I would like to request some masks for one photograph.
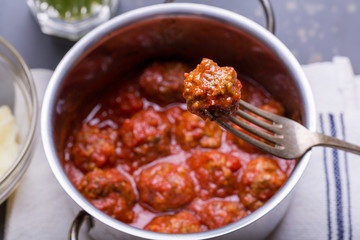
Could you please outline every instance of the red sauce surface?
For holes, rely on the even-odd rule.
[[[212,122],[201,118],[187,111],[185,101],[179,97],[183,90],[184,73],[188,67],[182,62],[157,62],[151,64],[134,77],[122,79],[118,85],[112,86],[102,95],[90,99],[91,111],[79,114],[78,124],[76,124],[66,142],[63,165],[66,173],[74,185],[93,205],[115,219],[146,230],[171,233],[186,233],[204,231],[220,227],[241,219],[260,207],[277,192],[286,180],[295,165],[295,161],[283,160],[267,154],[241,141]],[[260,86],[250,79],[238,74],[236,75],[243,85],[242,94],[245,100],[267,111],[282,115],[284,111],[282,105]]]

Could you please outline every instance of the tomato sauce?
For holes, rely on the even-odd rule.
[[[224,226],[245,217],[260,207],[278,191],[294,168],[296,161],[283,160],[265,153],[260,150],[241,142],[210,120],[204,120],[187,111],[185,100],[180,97],[183,91],[184,73],[190,69],[184,62],[155,62],[131,77],[123,78],[119,77],[119,83],[106,90],[102,95],[90,98],[91,110],[86,112],[79,112],[79,118],[66,141],[63,164],[66,173],[71,181],[84,197],[96,207],[113,218],[136,227],[152,231],[172,233],[187,233],[204,231]],[[242,99],[265,110],[280,114],[285,114],[283,107],[267,91],[252,80],[238,73],[237,77],[242,83]]]

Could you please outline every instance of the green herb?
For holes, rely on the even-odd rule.
[[[59,17],[60,18],[66,20],[77,20],[88,17],[89,16],[93,14],[93,9],[97,7],[99,7],[107,0],[41,0],[39,1],[43,4],[47,4],[47,10],[52,10],[58,13]]]

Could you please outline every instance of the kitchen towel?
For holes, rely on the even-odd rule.
[[[360,166],[360,156],[328,148],[317,147],[313,150],[309,165],[296,187],[294,197],[286,214],[278,226],[268,238],[272,240],[291,239],[295,240],[314,239],[360,239]],[[21,183],[15,193],[8,199],[5,232],[5,240],[35,239],[40,240],[45,239],[61,240],[66,239],[70,225],[76,214],[72,203],[53,175],[45,157],[38,128],[38,140],[33,160]],[[360,144],[360,77],[354,76],[349,58],[344,57],[336,57],[330,62],[316,63],[302,66],[309,79],[315,100],[317,113],[317,123],[318,131],[355,143]],[[38,69],[32,69],[36,83],[40,104],[48,81],[52,72],[48,70]],[[84,235],[80,239],[91,238]]]

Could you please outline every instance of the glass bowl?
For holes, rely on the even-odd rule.
[[[37,123],[38,111],[38,105],[36,92],[33,78],[28,67],[23,59],[13,46],[0,36],[0,106],[5,105],[9,106],[14,116],[18,131],[18,133],[16,137],[19,144],[19,152],[17,157],[6,171],[0,178],[0,204],[6,200],[16,187],[24,174],[30,162],[32,156],[34,143],[35,143],[35,132]],[[0,159],[2,161],[5,159]]]

